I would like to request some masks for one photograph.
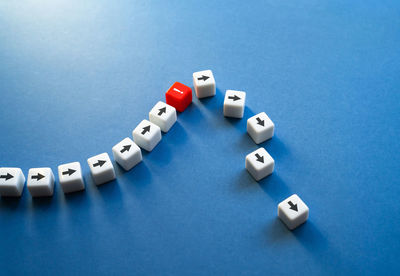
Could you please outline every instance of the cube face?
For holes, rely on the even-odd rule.
[[[92,157],[87,160],[91,173],[93,180],[96,185],[100,185],[113,180],[115,179],[115,173],[113,165],[107,153],[103,153],[96,156]]]
[[[32,197],[38,197],[51,196],[53,195],[55,178],[54,179],[54,174],[50,168],[33,168],[28,171],[27,187]]]
[[[23,189],[25,182],[25,177],[21,169],[19,168],[10,168],[2,167],[4,168],[0,168],[0,195],[6,197],[20,197],[23,191]]]
[[[169,130],[176,121],[177,119],[176,110],[174,107],[160,101],[152,108],[152,109],[149,113],[149,120],[153,123],[160,127],[160,129],[164,132],[168,132]]]
[[[136,144],[147,151],[152,151],[155,146],[161,141],[161,128],[147,120],[144,120],[133,130],[132,135]]]
[[[255,151],[251,153],[246,156],[245,165],[245,166],[248,171],[256,181],[258,181],[264,178],[272,173],[274,169],[274,160],[264,148],[260,148]]]
[[[223,111],[225,117],[242,118],[244,113],[245,101],[246,93],[241,91],[227,90],[225,95]]]
[[[83,180],[81,166],[79,162],[74,162],[70,163],[59,165],[58,168],[59,182],[62,189],[64,193],[70,193],[80,191],[85,189],[85,185]]]
[[[262,112],[248,119],[247,124],[247,131],[250,136],[254,141],[257,145],[271,138],[274,134],[274,124],[270,119],[265,112]]]
[[[281,202],[278,206],[278,216],[285,224],[291,231],[296,228],[307,220],[309,215],[309,209],[307,205],[299,198],[297,194],[293,194],[293,195]]]
[[[131,169],[140,162],[142,161],[142,156],[140,148],[129,138],[125,138],[120,142],[112,148],[114,159],[117,163],[127,171]]]
[[[211,70],[203,70],[205,71],[201,71],[193,73],[193,83],[195,90],[195,91],[197,98],[202,98],[207,97],[214,96],[216,92],[216,87],[215,80],[213,74]]]
[[[189,106],[192,101],[192,92],[191,88],[181,83],[177,82],[175,82],[168,90],[166,93],[166,103],[171,106],[175,108],[180,112],[182,112]]]

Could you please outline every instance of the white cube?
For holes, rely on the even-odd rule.
[[[216,87],[215,80],[213,74],[211,70],[203,70],[205,71],[201,71],[193,73],[193,83],[195,91],[197,98],[201,98],[213,96],[216,94]]]
[[[242,118],[244,113],[245,102],[246,94],[245,92],[232,90],[227,90],[225,96],[224,102],[223,111],[225,117]]]
[[[274,124],[270,119],[265,112],[262,112],[248,119],[247,124],[247,131],[250,136],[254,141],[257,145],[271,138],[274,134]]]
[[[81,166],[79,162],[74,162],[70,163],[64,164],[58,166],[59,183],[64,193],[70,193],[80,191],[85,189],[84,179],[83,181]]]
[[[92,157],[87,160],[91,173],[93,180],[96,185],[100,185],[113,180],[115,179],[115,173],[113,165],[107,153],[103,153],[96,156]]]
[[[151,122],[147,120],[142,120],[137,127],[133,130],[132,135],[136,144],[147,151],[152,151],[155,146],[161,141],[161,131],[160,127]]]
[[[1,196],[20,197],[23,191],[23,189],[25,181],[25,177],[21,169],[19,168],[8,168],[2,167],[4,168],[0,168],[0,194]]]
[[[293,195],[281,202],[278,206],[278,216],[285,224],[290,230],[294,229],[305,222],[308,218],[309,214],[309,209],[307,205],[299,198],[297,194],[293,194]]]
[[[274,169],[274,161],[273,159],[265,149],[262,147],[251,153],[246,156],[245,165],[245,166],[248,171],[256,181],[258,181],[272,173]]]
[[[149,113],[149,120],[153,123],[160,127],[160,129],[164,132],[168,132],[169,130],[173,125],[175,123],[177,119],[176,109],[173,107],[163,102],[159,101],[152,109]]]
[[[28,171],[27,187],[32,197],[36,197],[51,196],[53,195],[55,178],[51,168],[33,168]]]
[[[114,158],[115,161],[127,171],[129,170],[142,161],[142,154],[140,148],[129,138],[125,138],[120,142],[113,147],[112,150]]]

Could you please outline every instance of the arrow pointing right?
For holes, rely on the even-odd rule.
[[[124,153],[125,151],[129,151],[131,147],[131,145],[125,145],[124,147],[123,145],[123,149],[119,152]]]
[[[73,174],[73,173],[77,171],[73,169],[71,169],[70,168],[66,171],[62,172],[62,175],[69,175],[69,176]]]
[[[5,174],[7,175],[1,175],[0,178],[4,178],[5,180],[6,181],[14,177],[14,176],[9,173]]]
[[[206,81],[209,77],[204,75],[201,75],[203,76],[197,79],[200,80]]]
[[[159,111],[158,116],[160,116],[164,113],[166,113],[166,107],[162,107],[164,108],[160,108]]]
[[[98,162],[94,164],[93,163],[93,167],[97,167],[98,166],[102,167],[106,162],[105,160],[98,160]]]
[[[293,204],[290,200],[288,203],[290,207],[290,209],[294,210],[294,211],[298,212],[297,204]]]
[[[264,157],[259,155],[257,152],[255,155],[257,157],[257,161],[259,162],[264,163]]]
[[[140,133],[143,135],[147,132],[151,131],[150,130],[150,125],[149,125],[145,127],[143,127],[143,131]]]
[[[260,126],[264,126],[264,120],[262,120],[258,117],[255,119],[257,120],[257,124],[262,125]]]
[[[36,179],[38,181],[43,178],[45,177],[45,176],[39,173],[37,175],[33,175],[32,174],[31,179]]]
[[[239,97],[235,95],[233,96],[228,96],[228,99],[232,99],[233,101],[240,100],[240,97]]]

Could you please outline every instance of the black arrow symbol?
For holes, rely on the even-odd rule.
[[[206,81],[209,77],[204,75],[201,75],[203,76],[197,79],[200,80]]]
[[[259,155],[257,152],[255,155],[257,157],[257,161],[262,162],[260,163],[264,163],[264,157]]]
[[[257,120],[257,124],[262,125],[260,126],[264,126],[264,120],[262,120],[258,117],[256,118]]]
[[[123,149],[119,152],[124,153],[125,151],[129,151],[131,147],[131,145],[125,145],[124,147],[123,145]]]
[[[77,171],[73,169],[71,169],[70,168],[66,171],[62,172],[62,175],[69,175],[69,176],[73,174],[73,173]]]
[[[290,209],[291,209],[297,212],[298,211],[297,204],[293,204],[290,200],[288,203],[290,205]]]
[[[158,116],[160,116],[164,113],[166,113],[166,107],[162,107],[164,108],[160,108],[159,111]]]
[[[150,130],[150,124],[149,126],[143,127],[143,131],[140,133],[143,135],[147,132],[151,131]]]
[[[107,161],[102,160],[98,160],[98,162],[94,164],[93,163],[93,167],[97,167],[98,166],[102,167],[106,162]]]
[[[45,177],[45,176],[39,173],[37,175],[33,175],[32,174],[31,179],[36,179],[38,181],[43,178]]]
[[[234,101],[241,99],[237,96],[235,95],[233,96],[228,96],[228,99],[232,99]]]
[[[6,181],[14,177],[14,176],[8,173],[5,175],[1,175],[0,178],[4,178],[5,180]]]

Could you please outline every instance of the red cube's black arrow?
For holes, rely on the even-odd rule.
[[[39,173],[37,175],[33,175],[32,174],[31,179],[36,179],[38,181],[43,178],[45,177],[45,176]]]
[[[264,120],[262,120],[258,117],[255,119],[257,120],[257,124],[262,125],[260,126],[264,126]]]
[[[73,174],[73,173],[77,171],[73,169],[71,169],[70,168],[66,171],[62,172],[62,175],[69,175],[69,176]]]
[[[257,157],[257,161],[259,162],[264,163],[264,157],[259,155],[257,152],[255,155]]]
[[[125,145],[124,147],[123,145],[123,149],[119,152],[124,153],[125,151],[129,151],[131,147],[131,145]]]
[[[160,108],[159,111],[158,116],[160,116],[164,113],[166,113],[166,107],[162,107],[164,108]]]
[[[203,76],[197,79],[200,80],[206,81],[209,77],[204,75],[201,75]]]
[[[5,175],[1,175],[0,178],[4,178],[5,180],[6,181],[14,177],[14,176],[8,173]]]
[[[149,126],[143,127],[143,131],[140,133],[143,135],[147,132],[151,131],[150,130],[150,124]]]
[[[290,207],[290,209],[291,209],[297,212],[298,211],[297,204],[293,204],[290,200],[288,203]]]
[[[93,164],[93,167],[97,167],[98,166],[102,167],[106,162],[105,160],[98,160],[98,162]]]
[[[232,99],[234,101],[238,100],[241,98],[235,95],[233,96],[228,96],[228,99]]]

